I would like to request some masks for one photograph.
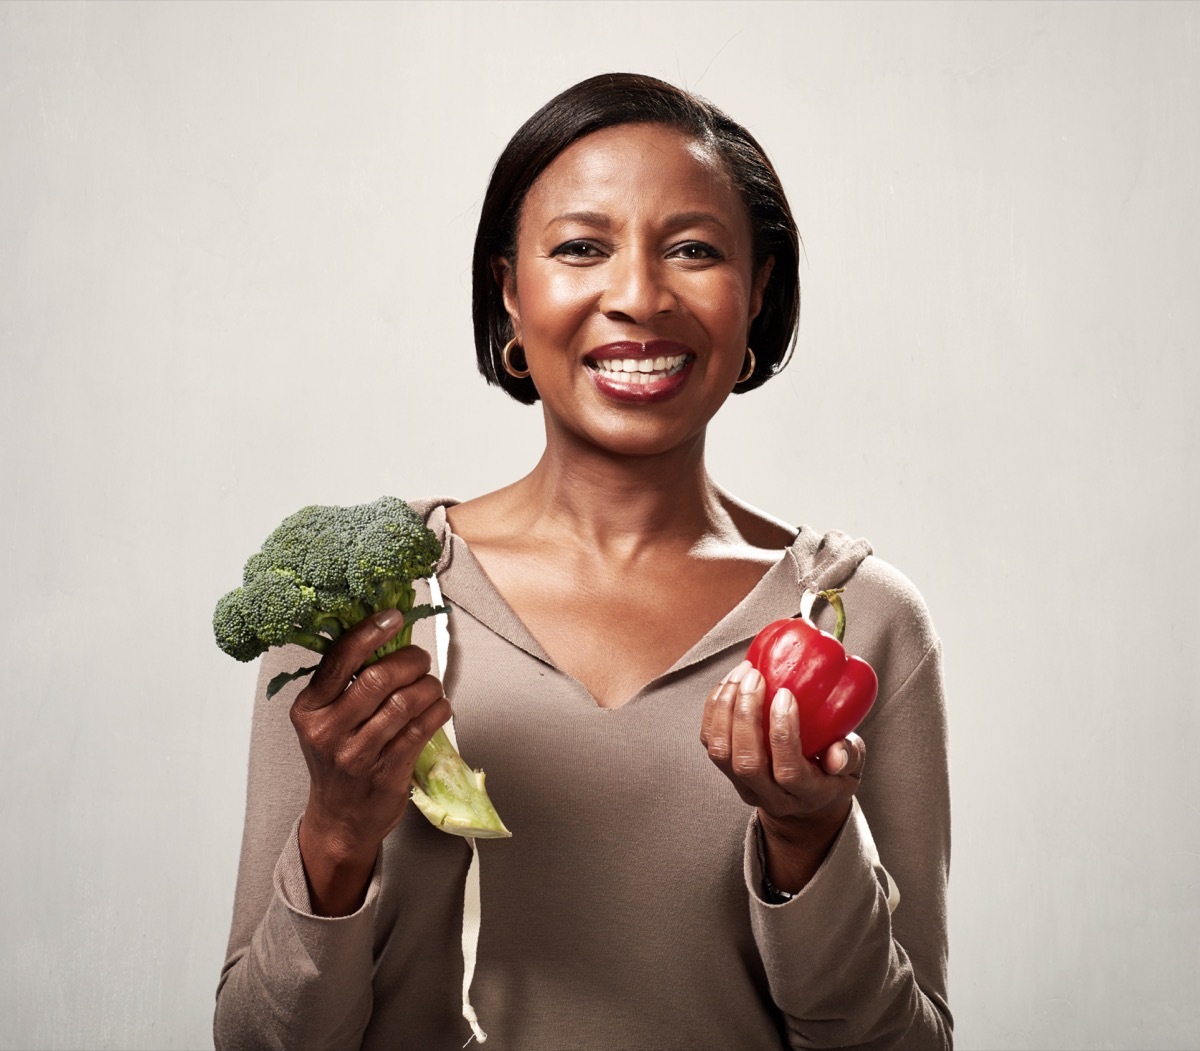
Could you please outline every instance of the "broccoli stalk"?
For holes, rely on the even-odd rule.
[[[374,613],[395,607],[406,617],[402,632],[374,652],[368,664],[410,644],[413,626],[419,619],[447,612],[447,608],[416,604],[414,581],[431,577],[442,552],[438,538],[403,500],[385,496],[370,504],[350,507],[308,506],[285,519],[246,563],[242,586],[221,597],[216,606],[212,623],[218,647],[239,661],[252,661],[271,647],[295,644],[323,654],[343,632]],[[468,837],[493,838],[510,836],[488,797],[482,771],[472,771],[453,746],[444,730],[440,728],[419,756],[413,776],[412,800],[431,823],[445,831]],[[313,671],[316,665],[276,676],[268,686],[267,695],[272,697],[282,686]]]
[[[503,838],[511,835],[497,815],[485,789],[485,773],[481,770],[474,770],[465,763],[451,742],[444,728],[439,728],[419,755],[413,774],[412,800],[431,823],[446,832],[476,838]]]

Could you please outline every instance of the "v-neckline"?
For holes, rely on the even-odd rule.
[[[753,638],[762,627],[775,620],[796,615],[804,588],[802,580],[822,539],[812,530],[801,525],[793,542],[765,572],[741,600],[689,648],[667,669],[651,678],[617,706],[603,706],[582,682],[558,666],[495,586],[471,550],[466,540],[453,531],[446,516],[446,503],[440,503],[430,513],[427,525],[442,537],[443,555],[437,573],[442,593],[452,608],[458,606],[505,640],[575,683],[597,711],[613,713],[622,711],[652,690],[658,682]]]

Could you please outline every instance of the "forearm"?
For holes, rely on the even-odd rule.
[[[801,820],[775,818],[760,808],[757,814],[762,840],[766,873],[773,887],[792,895],[801,892],[816,874],[836,839],[850,812],[850,802],[837,804],[829,813]]]
[[[228,963],[218,991],[213,1040],[220,1051],[244,1048],[275,1048],[308,1051],[348,1051],[359,1047],[372,1010],[373,936],[377,881],[370,879],[361,908],[341,918],[318,917],[310,906],[297,836],[292,836],[274,872],[275,893],[262,920],[242,954]]]
[[[950,1025],[939,1000],[923,991],[909,957],[894,937],[891,912],[894,901],[891,882],[876,855],[868,827],[859,807],[854,808],[817,871],[791,900],[779,905],[763,899],[756,828],[751,828],[746,847],[746,875],[751,894],[751,920],[775,1002],[784,1013],[790,1046],[797,1048],[832,1047],[910,1047],[935,1049],[950,1046]]]

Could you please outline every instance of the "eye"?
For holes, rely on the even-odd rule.
[[[700,262],[723,259],[723,255],[718,249],[710,244],[699,241],[689,241],[673,247],[668,254],[671,257],[693,262]]]
[[[550,254],[554,257],[583,260],[600,258],[603,254],[598,246],[593,242],[579,239],[566,242],[554,249]]]

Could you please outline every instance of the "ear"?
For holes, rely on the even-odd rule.
[[[520,341],[519,303],[516,286],[516,273],[515,262],[503,256],[497,255],[492,258],[491,263],[492,274],[495,281],[501,290],[503,302],[513,328],[513,335]]]
[[[762,309],[765,291],[773,269],[775,261],[772,255],[763,264],[754,276],[752,287],[749,322],[752,323],[757,317]]]

